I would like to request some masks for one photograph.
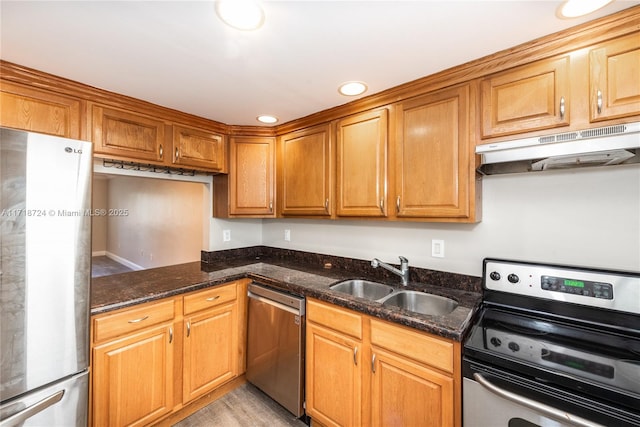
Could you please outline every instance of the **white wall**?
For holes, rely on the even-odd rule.
[[[92,219],[92,252],[93,256],[101,255],[105,255],[107,248],[107,216],[94,216]],[[92,192],[92,209],[106,209],[108,206],[108,181],[105,177],[99,176],[94,176]]]
[[[123,176],[113,176],[108,183],[108,209],[127,209],[128,215],[107,217],[107,254],[133,267],[151,268],[200,260],[202,248],[208,238],[208,227],[204,227],[210,215],[210,203],[209,186],[202,183]]]
[[[623,166],[489,176],[483,178],[483,221],[477,224],[408,223],[374,221],[286,220],[263,220],[262,241],[263,245],[363,259],[380,258],[385,261],[397,263],[397,255],[407,256],[411,265],[423,268],[480,276],[482,259],[489,256],[505,258],[640,271],[640,165]],[[431,258],[431,239],[445,240],[445,258]],[[291,229],[291,242],[284,242],[284,229]]]

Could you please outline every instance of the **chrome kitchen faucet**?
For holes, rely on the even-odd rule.
[[[399,270],[389,264],[383,262],[376,258],[374,258],[371,262],[372,267],[376,268],[380,266],[397,275],[401,277],[402,283],[403,286],[407,286],[409,279],[409,272],[408,259],[402,256],[399,256],[401,263]]]

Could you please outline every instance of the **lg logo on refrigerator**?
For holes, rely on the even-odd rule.
[[[76,149],[69,147],[65,147],[65,152],[70,153],[82,154],[82,149]]]

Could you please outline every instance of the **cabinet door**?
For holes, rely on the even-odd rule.
[[[362,376],[360,367],[362,363],[362,344],[358,341],[310,322],[307,322],[306,339],[306,412],[314,420],[327,427],[338,426],[361,426],[361,410]]]
[[[470,159],[469,124],[469,86],[452,88],[403,102],[397,106],[397,136],[395,146],[395,207],[397,217],[448,218],[468,218],[470,214],[470,174],[474,173],[474,166]]]
[[[454,426],[453,382],[452,378],[409,361],[385,351],[374,347],[372,351],[372,426],[401,426],[414,425],[424,427],[450,427]]]
[[[77,139],[81,138],[80,100],[8,82],[2,81],[0,85],[0,126],[48,134],[63,137]]]
[[[139,426],[146,425],[172,410],[173,404],[173,331],[170,323],[94,347],[93,351],[92,378],[92,417],[94,426]]]
[[[91,104],[91,133],[95,153],[124,160],[139,161],[147,161],[157,163],[163,163],[165,155],[165,125],[163,121],[150,117],[136,114],[132,112],[112,108],[95,104]]]
[[[238,326],[237,305],[233,303],[209,310],[203,311],[185,318],[185,331],[183,361],[183,400],[184,404],[238,375]]]
[[[540,61],[490,76],[481,81],[481,97],[482,137],[486,138],[524,132],[565,126],[569,124],[569,56],[564,56],[559,58]]]
[[[640,33],[635,33],[628,36],[608,42],[602,46],[590,51],[590,120],[595,121],[617,118],[640,114]]]
[[[268,137],[232,137],[230,143],[229,199],[229,214],[234,215],[246,215],[275,216],[274,203],[275,172],[274,168],[275,160],[275,139]]]
[[[337,127],[337,201],[337,216],[359,216],[382,217],[386,216],[387,138],[388,131],[387,122],[388,111],[384,109],[360,114],[341,120]]]
[[[305,216],[309,215],[322,216],[328,216],[331,212],[331,148],[330,125],[326,124],[284,135],[280,139],[280,154],[281,158],[279,179],[281,180],[279,196],[282,215],[294,215]]]
[[[174,165],[183,166],[188,166],[220,172],[226,171],[224,135],[208,131],[184,126],[173,125],[173,140],[172,161]]]

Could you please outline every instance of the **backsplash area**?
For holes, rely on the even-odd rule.
[[[232,263],[237,260],[255,259],[256,261],[283,265],[295,269],[296,265],[303,266],[308,270],[316,270],[323,275],[332,272],[351,275],[355,278],[363,278],[390,283],[400,282],[400,278],[392,273],[382,268],[373,268],[370,261],[301,251],[263,246],[252,246],[252,247],[213,251],[201,251],[201,262],[208,264],[215,264]],[[481,279],[478,277],[413,267],[410,264],[410,282],[415,282],[474,292],[481,292]]]

